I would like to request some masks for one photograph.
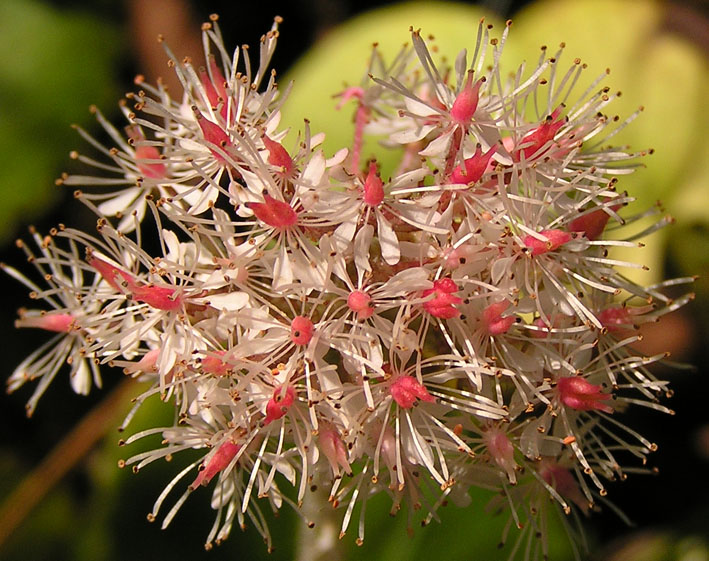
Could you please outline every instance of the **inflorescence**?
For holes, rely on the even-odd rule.
[[[411,521],[430,522],[448,498],[464,504],[473,485],[500,491],[494,506],[509,513],[505,538],[513,537],[517,550],[545,555],[545,518],[550,509],[587,513],[605,501],[606,483],[640,470],[655,445],[621,421],[623,411],[634,405],[671,413],[658,399],[670,390],[647,369],[666,354],[646,356],[634,350],[640,326],[682,306],[692,295],[672,300],[662,289],[691,281],[683,278],[648,287],[637,286],[622,271],[643,266],[613,258],[612,249],[641,247],[638,240],[667,223],[659,208],[627,213],[632,196],[617,190],[617,177],[635,170],[639,155],[611,145],[611,138],[629,122],[604,113],[616,95],[592,78],[578,58],[564,68],[561,48],[552,57],[544,47],[537,62],[506,74],[501,53],[511,24],[495,39],[488,24],[480,22],[472,56],[462,50],[451,67],[434,59],[418,30],[395,58],[386,62],[375,47],[363,82],[340,93],[340,106],[355,106],[353,144],[327,155],[306,121],[296,140],[278,125],[285,97],[268,66],[279,35],[279,17],[260,42],[258,67],[251,64],[246,46],[228,54],[215,16],[202,27],[205,60],[200,67],[166,52],[184,90],[176,98],[162,85],[135,80],[139,90],[120,105],[128,124],[121,131],[92,109],[114,146],[108,148],[80,128],[79,132],[103,157],[73,156],[98,175],[64,175],[60,184],[92,189],[75,194],[99,216],[95,235],[61,225],[46,236],[33,232],[33,244],[18,243],[42,277],[42,286],[6,264],[2,269],[29,287],[38,309],[22,309],[16,326],[41,328],[56,334],[15,369],[7,384],[11,392],[32,379],[39,382],[27,406],[30,414],[58,371],[68,368],[73,389],[80,394],[101,383],[101,370],[108,364],[150,384],[121,428],[127,428],[137,408],[153,396],[175,406],[174,425],[144,429],[120,442],[125,445],[153,437],[157,445],[120,463],[137,471],[156,461],[196,448],[202,456],[184,466],[160,493],[148,518],[168,525],[188,496],[209,485],[216,516],[206,544],[218,543],[249,521],[272,544],[262,508],[299,507],[312,485],[329,488],[329,501],[342,518],[341,535],[353,527],[359,544],[364,539],[366,502],[379,491],[390,495],[393,513],[404,507]],[[397,164],[385,172],[376,157],[363,161],[364,138],[376,138]],[[627,225],[654,216],[653,224],[640,232]],[[160,241],[148,251],[144,242],[154,228]]]

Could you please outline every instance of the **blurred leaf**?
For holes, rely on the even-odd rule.
[[[507,515],[495,515],[486,511],[485,507],[492,496],[491,492],[480,489],[471,489],[472,505],[463,508],[453,505],[438,510],[440,521],[433,521],[424,528],[414,526],[412,536],[407,535],[407,513],[404,508],[392,518],[390,514],[391,498],[382,495],[372,498],[367,504],[367,532],[363,546],[352,550],[347,559],[351,561],[369,561],[373,559],[391,561],[424,561],[441,558],[443,551],[448,561],[487,561],[495,559],[507,559],[519,532],[513,528],[509,533],[506,547],[500,548],[500,543],[507,520]],[[552,513],[548,529],[549,558],[558,561],[573,559],[569,541],[558,519]],[[344,539],[352,542],[357,531],[354,520],[350,531]],[[414,518],[421,516],[422,510],[414,513]]]
[[[68,126],[72,122],[85,123],[89,121],[88,106],[92,103],[104,105],[112,104],[116,94],[113,63],[119,51],[119,36],[115,27],[87,14],[56,10],[36,0],[4,0],[0,5],[0,50],[6,55],[0,58],[0,147],[4,163],[0,176],[0,193],[4,203],[0,208],[0,239],[9,235],[16,224],[37,216],[56,198],[53,182],[61,163],[65,161],[70,148],[75,143],[76,133]]]
[[[693,155],[693,165],[687,170],[685,182],[677,186],[675,197],[672,206],[672,212],[679,222],[684,223],[694,222],[709,225],[709,188],[709,142],[705,142]],[[709,123],[704,130],[709,130]]]
[[[637,533],[615,543],[608,561],[709,561],[709,544],[706,539],[698,536],[690,536],[680,537],[667,532]]]

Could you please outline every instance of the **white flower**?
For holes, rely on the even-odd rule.
[[[92,316],[98,313],[102,304],[100,284],[100,276],[91,271],[82,260],[81,251],[75,242],[69,241],[65,250],[58,246],[55,240],[57,229],[44,238],[32,228],[32,236],[38,250],[37,254],[26,244],[18,240],[17,244],[24,252],[48,286],[44,289],[12,267],[1,263],[2,270],[31,289],[30,298],[44,303],[45,307],[31,310],[20,309],[16,327],[38,328],[55,334],[15,368],[7,383],[9,392],[15,391],[26,382],[39,379],[38,384],[26,407],[28,416],[33,413],[40,398],[64,364],[68,364],[70,384],[76,393],[87,394],[92,384],[101,387],[102,383],[96,355],[89,351],[92,341],[102,335],[101,329],[90,328]]]
[[[624,207],[633,199],[616,191],[616,175],[632,172],[636,155],[605,145],[615,132],[602,112],[614,97],[596,80],[575,100],[571,86],[583,80],[585,67],[575,61],[563,76],[558,69],[561,52],[507,78],[502,52],[509,24],[498,41],[481,22],[471,62],[463,50],[451,68],[436,61],[418,31],[390,65],[375,51],[369,68],[374,77],[340,95],[357,101],[353,144],[328,157],[320,147],[324,137],[306,126],[294,145],[279,127],[279,110],[286,97],[267,68],[278,36],[278,19],[261,41],[259,69],[252,68],[244,49],[228,56],[215,17],[203,26],[204,68],[168,55],[184,89],[180,101],[139,79],[125,137],[96,110],[97,118],[116,146],[106,149],[82,130],[81,134],[105,155],[109,163],[76,157],[109,177],[64,176],[64,184],[101,187],[101,192],[75,194],[98,214],[99,237],[62,227],[45,239],[33,233],[39,254],[20,244],[49,287],[44,290],[9,265],[1,268],[28,287],[46,309],[22,310],[17,325],[54,331],[58,334],[21,364],[8,380],[11,391],[33,378],[41,379],[28,405],[29,412],[66,361],[74,389],[82,394],[100,383],[99,367],[107,362],[151,383],[121,426],[125,430],[141,404],[157,395],[175,409],[176,426],[145,429],[123,443],[161,436],[162,442],[123,461],[137,470],[188,449],[202,450],[201,457],[182,468],[158,497],[149,517],[153,521],[174,489],[184,490],[162,521],[168,526],[190,494],[212,484],[211,505],[217,512],[206,546],[225,540],[234,524],[250,520],[271,547],[270,536],[256,499],[265,498],[274,511],[287,502],[297,510],[310,485],[330,485],[330,503],[345,506],[340,530],[344,536],[359,511],[357,543],[364,539],[366,501],[380,491],[392,496],[392,514],[405,505],[410,519],[430,523],[448,496],[465,505],[470,486],[499,490],[512,523],[523,530],[513,539],[527,558],[537,528],[543,539],[532,553],[546,555],[546,517],[550,509],[591,511],[606,495],[606,480],[626,476],[628,457],[644,461],[655,445],[621,420],[624,408],[640,406],[671,413],[657,398],[669,390],[646,366],[665,357],[634,352],[638,324],[655,320],[690,301],[691,295],[672,300],[662,289],[691,281],[686,278],[644,288],[628,280],[621,269],[643,266],[610,258],[609,247],[639,248],[638,239],[667,223],[665,218],[639,234],[626,234],[625,225],[658,211],[629,215]],[[359,164],[365,134],[385,135],[387,147],[403,145],[403,156],[391,177],[380,177],[376,159]],[[155,223],[159,249],[146,250],[144,218]],[[52,238],[65,239],[69,249],[59,249]]]

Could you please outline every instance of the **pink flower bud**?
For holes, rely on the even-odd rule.
[[[293,343],[297,345],[307,345],[312,339],[314,331],[314,326],[312,322],[308,317],[302,316],[296,316],[291,323],[291,329],[290,338]]]
[[[395,474],[397,470],[397,441],[394,433],[389,426],[381,427],[381,446],[380,453],[383,460],[389,471],[392,481],[396,479]]]
[[[64,333],[70,332],[76,325],[76,318],[71,314],[52,312],[36,315],[27,315],[21,314],[21,317],[15,321],[15,327],[25,327],[38,328],[53,332]]]
[[[201,368],[204,372],[218,376],[224,376],[228,374],[231,367],[229,363],[224,361],[222,358],[227,352],[223,350],[219,350],[201,359],[200,364]]]
[[[551,327],[546,324],[542,318],[538,318],[533,321],[533,325],[540,329],[531,331],[531,337],[539,339],[544,339],[548,337],[550,332]]]
[[[366,204],[373,207],[378,206],[383,201],[384,197],[383,183],[381,179],[377,174],[376,162],[370,162],[369,171],[363,187],[363,199]]]
[[[221,70],[217,65],[216,60],[214,56],[210,55],[208,58],[209,69],[210,69],[212,76],[212,82],[217,93],[224,101],[227,97],[226,84],[226,80]]]
[[[454,123],[466,129],[470,123],[477,108],[479,97],[479,90],[484,80],[479,80],[473,84],[473,73],[471,70],[467,76],[465,84],[463,88],[458,94],[450,110],[450,117]]]
[[[509,307],[509,302],[505,300],[491,304],[483,312],[483,321],[489,334],[492,335],[499,335],[507,332],[512,325],[516,322],[516,316],[502,317],[502,313]]]
[[[582,492],[577,481],[569,470],[559,465],[551,459],[544,459],[540,466],[539,473],[546,483],[555,489],[562,497],[571,501],[575,504],[586,514],[589,509],[589,502]]]
[[[208,101],[212,109],[217,109],[221,105],[219,111],[221,116],[226,120],[227,116],[227,94],[225,86],[226,82],[223,74],[217,65],[215,58],[210,55],[208,60],[211,77],[205,68],[199,68],[199,75],[200,81],[205,89]]]
[[[494,145],[483,155],[481,147],[479,143],[473,156],[464,160],[464,170],[460,165],[455,167],[451,173],[450,182],[454,184],[458,184],[469,185],[478,181],[486,170],[493,155],[498,147]]]
[[[126,374],[132,374],[138,372],[142,372],[144,373],[156,371],[155,367],[160,354],[161,348],[156,348],[147,352],[140,360],[125,367],[123,372]]]
[[[558,106],[539,126],[523,137],[518,145],[523,147],[513,153],[513,157],[518,162],[521,158],[522,153],[526,160],[537,154],[546,144],[552,140],[558,131],[566,122],[566,118],[559,118],[563,106]]]
[[[423,303],[424,309],[433,316],[444,319],[450,319],[458,316],[460,312],[454,305],[460,303],[463,299],[455,295],[458,289],[454,281],[447,277],[434,281],[434,287],[423,291],[424,298],[433,294],[434,298]]]
[[[267,425],[272,422],[281,418],[285,415],[295,399],[295,389],[291,386],[278,386],[274,391],[271,398],[266,405],[266,416],[263,425]]]
[[[405,409],[409,409],[413,407],[417,399],[428,402],[434,402],[435,398],[431,396],[424,386],[413,376],[400,376],[390,385],[390,393],[395,402],[401,407]]]
[[[608,222],[610,215],[602,209],[598,209],[590,213],[580,216],[569,223],[568,228],[570,232],[576,232],[584,234],[587,239],[591,240],[595,240],[599,238],[603,232]]]
[[[509,480],[512,484],[516,483],[516,477],[515,468],[518,466],[514,460],[514,448],[511,442],[505,433],[497,427],[492,427],[483,433],[483,441],[490,456],[497,465],[505,471]]]
[[[283,177],[289,177],[292,173],[294,169],[294,164],[292,159],[284,147],[279,143],[270,139],[266,134],[262,138],[265,146],[269,152],[268,159],[268,163],[280,169],[281,170],[277,173]]]
[[[595,240],[602,234],[610,217],[610,215],[602,209],[599,209],[574,219],[569,224],[569,232],[578,232],[585,235],[590,240]]]
[[[614,409],[605,402],[613,398],[610,394],[601,393],[602,386],[592,384],[580,376],[562,377],[557,382],[557,389],[561,402],[566,406],[581,411],[599,410],[608,413],[612,413]]]
[[[194,113],[205,140],[209,143],[224,150],[228,147],[233,145],[228,135],[220,126],[206,118],[199,111],[197,107],[193,107]],[[210,147],[210,150],[216,159],[222,163],[226,163],[221,151],[215,149]]]
[[[212,109],[217,109],[219,102],[219,95],[210,78],[205,68],[199,68],[199,75],[200,81],[205,90],[207,97],[209,103]]]
[[[347,474],[351,474],[352,472],[348,459],[347,449],[342,441],[338,430],[331,424],[327,422],[321,422],[318,433],[318,441],[320,449],[325,455],[336,478],[340,475],[340,468],[344,469]]]
[[[531,235],[527,235],[523,240],[523,243],[526,248],[530,249],[532,255],[540,255],[557,249],[572,239],[572,235],[570,233],[557,229],[553,229],[551,230],[542,230],[539,234],[547,238],[547,241],[541,240]]]
[[[475,249],[471,245],[465,244],[458,247],[445,251],[443,255],[444,259],[445,267],[449,269],[455,269],[466,263],[469,257],[470,257],[475,253]]]
[[[183,304],[183,300],[177,289],[170,287],[149,284],[147,285],[137,285],[131,288],[131,297],[138,302],[143,302],[154,308],[166,311],[172,311],[180,308]]]
[[[597,316],[598,319],[605,328],[609,331],[618,331],[624,328],[633,328],[633,323],[629,309],[624,306],[614,306],[602,310]]]
[[[198,474],[196,478],[190,486],[192,490],[196,489],[199,485],[207,485],[216,474],[226,469],[242,447],[228,440],[220,446],[210,460]]]
[[[97,270],[108,284],[117,291],[124,292],[124,288],[121,284],[125,284],[130,289],[134,288],[137,284],[133,276],[126,272],[114,266],[107,262],[92,255],[89,255],[87,260],[90,266]]]
[[[175,310],[182,306],[183,300],[177,289],[172,287],[138,283],[132,275],[92,255],[88,259],[89,264],[101,274],[111,287],[122,293],[128,292],[130,297],[139,302],[144,302],[154,308],[167,311]],[[119,285],[119,277],[123,282],[125,286]]]
[[[247,208],[251,209],[258,220],[273,228],[280,230],[285,230],[296,224],[298,219],[297,214],[289,204],[278,200],[266,193],[264,199],[264,203],[252,202],[246,203]]]
[[[363,291],[359,290],[355,290],[350,293],[347,299],[347,304],[350,309],[357,314],[359,319],[366,319],[372,316],[374,312],[374,308],[372,304],[372,299],[370,295]]]
[[[135,160],[138,168],[141,174],[148,178],[157,179],[164,179],[166,176],[166,165],[158,160],[161,160],[161,154],[155,146],[140,144],[146,140],[140,128],[136,126],[128,126],[126,130],[131,141],[135,145]]]

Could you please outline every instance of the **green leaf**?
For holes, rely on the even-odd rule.
[[[54,180],[71,147],[77,142],[77,136],[68,124],[90,122],[88,108],[91,103],[104,105],[113,104],[116,94],[114,62],[119,51],[119,36],[115,27],[85,13],[57,10],[35,0],[4,0],[0,5],[0,48],[5,55],[0,60],[0,146],[4,163],[0,176],[0,195],[4,203],[0,207],[0,240],[10,235],[18,223],[36,217],[56,199]]]

